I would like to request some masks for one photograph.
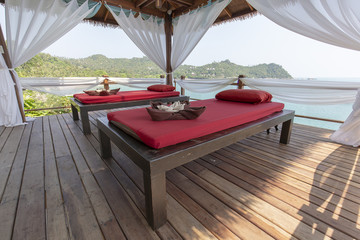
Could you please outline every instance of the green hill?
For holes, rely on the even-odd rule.
[[[85,58],[76,59],[68,58],[55,57],[48,54],[40,53],[26,63],[16,69],[20,77],[95,77],[105,75],[112,77],[147,78],[157,78],[164,73],[161,69],[146,57],[140,58],[107,58],[106,56],[98,54]],[[219,62],[215,62],[201,66],[181,65],[173,75],[178,79],[182,74],[189,78],[213,78],[236,77],[241,74],[250,77],[273,78],[291,78],[290,74],[279,65],[273,63],[269,64],[261,64],[254,66],[244,66],[238,65],[227,60]]]

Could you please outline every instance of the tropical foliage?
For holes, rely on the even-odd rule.
[[[98,54],[85,58],[76,59],[55,57],[48,54],[40,53],[23,65],[16,69],[20,77],[99,77],[103,75],[108,75],[112,77],[145,78],[157,78],[164,73],[160,68],[146,57],[126,59],[127,58],[107,58],[106,56]],[[179,78],[182,74],[188,78],[213,78],[236,77],[241,74],[250,77],[273,78],[291,78],[290,74],[279,65],[273,63],[269,64],[261,64],[254,66],[244,66],[238,65],[227,60],[219,62],[215,62],[201,66],[183,65],[178,68],[174,73],[174,77]]]
[[[43,93],[38,92],[29,90],[25,90],[24,92],[23,90],[24,104],[24,109],[27,110],[35,109],[52,108],[68,106],[70,106],[70,103],[69,98],[71,97],[63,97],[51,94]],[[26,116],[33,117],[43,116],[48,115],[60,114],[65,113],[70,111],[70,109],[68,108],[63,108],[61,109],[46,110],[36,111],[26,111]]]

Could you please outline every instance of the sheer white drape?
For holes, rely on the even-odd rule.
[[[350,145],[357,147],[360,145],[360,94],[360,90],[359,90],[356,97],[356,100],[353,105],[353,110],[346,120],[345,121],[336,132],[333,133],[330,137],[332,140],[343,144]]]
[[[356,147],[360,145],[360,89],[360,79],[356,82],[346,82],[341,79],[330,81],[323,81],[315,79],[257,79],[243,78],[241,79],[248,87],[263,90],[270,92],[275,98],[288,102],[304,104],[312,104],[316,105],[323,104],[331,104],[350,103],[355,101],[352,112],[346,120],[334,134],[330,137],[333,141]]]
[[[94,7],[90,10],[88,6],[88,0],[79,7],[77,0],[72,0],[71,2],[67,3],[61,0],[6,0],[5,4],[6,26],[7,44],[13,67],[18,67],[49,46],[72,29],[83,20],[86,16],[92,12]]]
[[[20,81],[23,87],[23,88],[40,92],[49,93],[61,96],[69,96],[78,93],[82,93],[83,90],[94,89],[95,87],[102,88],[104,87],[102,83],[105,78],[103,77],[71,77],[49,78],[20,78]],[[165,79],[147,78],[122,78],[112,77],[108,79],[113,83],[109,85],[111,89],[117,88],[121,85],[126,86],[133,88],[145,89],[149,86],[155,84],[165,84]]]
[[[185,60],[196,46],[201,39],[212,25],[224,8],[228,5],[231,0],[221,0],[223,1],[218,1],[209,5],[180,16],[176,19],[173,20],[173,41],[171,63],[173,71],[179,67]]]
[[[303,104],[310,104],[314,105],[325,104],[331,104],[350,103],[354,102],[357,90],[360,86],[360,78],[358,82],[345,82],[341,79],[331,81],[327,81],[316,79],[262,79],[242,78],[241,80],[250,88],[265,90],[272,94],[276,98],[288,102]]]
[[[5,127],[11,126],[22,125],[22,118],[17,102],[16,94],[14,88],[14,84],[8,68],[7,67],[4,59],[1,53],[0,56],[0,126],[7,126]]]
[[[280,0],[249,0],[247,1],[262,14],[274,22],[283,27],[300,34],[319,41],[342,47],[356,50],[360,50],[360,0]]]
[[[17,67],[24,63],[41,51],[50,45],[73,28],[79,23],[97,7],[96,5],[89,9],[87,0],[79,7],[77,0],[66,3],[61,0],[7,0],[5,3],[5,10],[7,45],[13,68]],[[7,123],[7,126],[13,126],[21,124],[22,120],[17,117],[17,113],[12,109],[10,113],[8,107],[6,113],[4,109],[0,109],[0,115],[16,114],[16,116],[10,116],[11,122]],[[22,90],[20,82],[15,71],[12,70],[15,75],[20,96],[22,99]],[[17,101],[12,98],[6,100],[9,105],[16,106]],[[13,86],[11,87],[7,84],[3,84],[8,88],[1,90],[6,92],[15,91]],[[4,80],[0,78],[1,85]],[[8,97],[14,96],[9,94]],[[19,111],[17,107],[15,111]]]
[[[313,39],[334,45],[350,49],[360,50],[360,1],[356,0],[266,0],[247,0],[249,3],[265,16],[279,25],[295,32]],[[355,146],[359,145],[359,141],[354,141],[354,139],[360,139],[360,133],[352,132],[352,127],[342,127],[334,133],[331,139],[341,143]],[[353,116],[357,115],[355,108],[346,121],[346,126],[350,126],[354,127],[360,124]],[[352,138],[347,138],[352,134],[357,134]],[[360,102],[360,99],[355,100]]]
[[[72,95],[76,93],[81,93],[85,90],[96,87],[101,84],[104,79],[103,77],[62,77],[58,78],[19,78],[23,88],[40,92],[48,93],[57,95],[62,96],[68,96]]]
[[[122,78],[112,77],[109,79],[117,84],[133,88],[144,89],[146,89],[148,86],[156,84],[166,84],[166,79],[164,78]]]
[[[173,32],[171,65],[174,72],[188,56],[214,22],[223,9],[228,5],[231,0],[222,0],[200,8],[192,12],[180,16],[173,20]],[[146,19],[142,18],[141,15],[135,17],[134,12],[126,13],[121,8],[118,14],[109,6],[105,5],[109,10],[119,25],[140,50],[163,70],[166,71],[166,41],[164,25],[164,20],[152,16]]]
[[[185,89],[193,92],[204,93],[216,91],[221,89],[227,86],[237,80],[237,78],[234,78],[230,79],[197,79],[175,80],[175,82]]]
[[[143,19],[141,16],[135,17],[133,12],[130,12],[128,16],[127,16],[122,8],[117,15],[112,9],[112,8],[107,5],[106,6],[113,16],[119,25],[140,50],[163,70],[166,71],[166,42],[164,25],[164,21],[159,18],[151,16],[151,17],[147,19]]]

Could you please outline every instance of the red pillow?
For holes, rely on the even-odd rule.
[[[176,90],[174,89],[176,88],[170,85],[167,85],[159,84],[157,85],[152,85],[147,88],[147,90],[151,91],[164,92],[168,92]]]
[[[216,94],[215,98],[220,100],[233,101],[248,103],[252,103],[256,104],[261,103],[270,102],[272,98],[271,94],[265,91],[248,89],[232,89],[230,90],[225,90]]]

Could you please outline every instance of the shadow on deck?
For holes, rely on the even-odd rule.
[[[73,121],[70,114],[59,115],[39,118],[25,126],[10,128],[0,127],[0,239],[187,239],[355,239],[360,237],[360,168],[358,148],[339,145],[327,140],[332,131],[294,124],[290,145],[278,144],[280,131],[276,132],[272,129],[269,135],[263,132],[168,172],[167,177],[167,200],[168,222],[156,232],[152,231],[144,218],[145,210],[141,171],[119,150],[113,146],[113,159],[101,160],[95,118],[106,115],[105,110],[90,113],[93,134],[85,136],[81,131],[81,124]]]

